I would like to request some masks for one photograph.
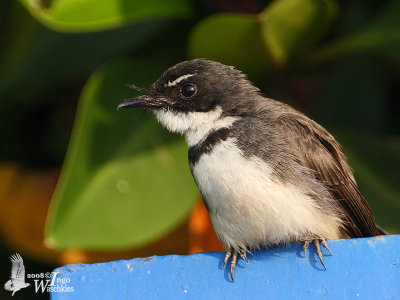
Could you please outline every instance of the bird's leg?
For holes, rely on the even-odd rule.
[[[325,248],[333,255],[332,251],[329,249],[327,244],[324,238],[318,238],[316,239],[313,238],[309,239],[305,239],[304,242],[303,248],[305,256],[306,256],[307,250],[307,248],[311,241],[313,243],[316,250],[317,255],[325,269],[327,269],[326,265],[324,264],[323,257],[320,247],[320,242],[324,248]]]
[[[224,260],[223,268],[225,268],[227,261],[228,263],[229,258],[231,258],[230,268],[230,272],[233,283],[234,281],[234,271],[236,264],[238,255],[248,262],[249,264],[249,262],[246,255],[246,250],[242,249],[238,250],[240,251],[234,249],[231,247],[226,253]]]

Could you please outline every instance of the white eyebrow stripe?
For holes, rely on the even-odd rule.
[[[178,83],[186,79],[195,75],[197,74],[185,74],[187,75],[183,75],[175,79],[175,80],[171,82],[169,81],[165,86],[171,87],[176,85]]]

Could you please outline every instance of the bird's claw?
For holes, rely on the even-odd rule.
[[[232,254],[232,252],[231,247],[226,253],[224,260],[223,269],[225,268],[227,262],[231,256]]]
[[[230,272],[232,280],[233,283],[234,281],[234,271],[236,264],[238,255],[244,259],[248,264],[249,262],[247,258],[246,252],[247,251],[242,249],[238,251],[232,248],[229,248],[229,249],[226,253],[224,260],[223,268],[225,268],[227,261],[228,263],[229,258],[231,258],[230,268]]]
[[[249,261],[247,257],[247,251],[242,249],[241,251],[240,249],[240,255],[247,263],[248,265],[249,263]]]
[[[313,243],[316,250],[317,255],[325,269],[327,269],[327,268],[323,260],[323,256],[320,247],[320,242],[324,248],[325,248],[333,255],[332,251],[329,249],[325,239],[321,238],[316,238],[318,239],[308,239],[304,240],[303,249],[305,257],[307,254],[307,249],[311,241]]]

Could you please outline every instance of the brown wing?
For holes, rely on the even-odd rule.
[[[300,163],[304,166],[316,171],[316,177],[327,185],[330,189],[331,193],[343,210],[345,215],[345,224],[346,234],[350,237],[361,237],[374,236],[379,234],[372,212],[368,203],[357,187],[352,171],[348,164],[345,156],[340,149],[339,145],[331,134],[321,126],[300,113],[287,113],[282,115],[278,119],[278,127],[280,132],[289,143]]]

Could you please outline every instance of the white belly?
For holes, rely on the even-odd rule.
[[[240,151],[234,144],[235,140],[231,138],[214,147],[210,153],[202,155],[200,159],[192,169],[193,176],[209,208],[210,217],[215,231],[225,248],[231,247],[249,249],[272,245],[297,241],[310,235],[314,235],[328,239],[338,239],[339,220],[322,212],[313,199],[292,185],[284,185],[271,178],[272,170],[265,162],[255,157],[247,160],[242,156]]]

